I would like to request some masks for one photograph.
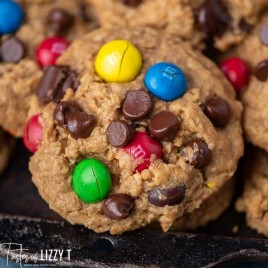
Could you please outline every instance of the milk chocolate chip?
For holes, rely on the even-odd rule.
[[[179,126],[179,121],[177,116],[170,112],[166,111],[162,111],[154,116],[151,120],[149,126],[149,130],[151,135],[158,139],[163,140],[167,139],[168,140],[173,140],[175,137],[177,133]]]
[[[259,81],[264,82],[267,80],[268,76],[268,60],[265,60],[261,62],[255,67],[254,74],[255,76]]]
[[[184,185],[182,186],[178,186],[173,188],[161,189],[157,189],[153,190],[148,193],[148,199],[150,203],[156,206],[161,207],[168,205],[168,206],[172,206],[180,204],[183,200],[185,196],[185,187]]]
[[[126,145],[134,138],[135,134],[135,127],[131,125],[128,124],[128,123],[121,120],[113,120],[109,125],[107,129],[107,137],[109,144],[110,144],[116,147],[122,147]]]
[[[122,0],[122,3],[128,6],[135,7],[142,3],[142,0]]]
[[[76,102],[72,101],[63,101],[59,103],[55,109],[53,114],[54,118],[58,125],[64,128],[68,127],[67,126],[67,123],[68,117],[70,114],[78,111],[82,112],[82,109]]]
[[[152,108],[152,101],[150,96],[149,93],[144,90],[140,89],[142,90],[130,91],[128,92],[126,97],[123,103],[122,110],[123,115],[126,119],[133,120],[138,120],[143,118],[147,116],[150,112]]]
[[[62,34],[72,26],[74,22],[74,18],[73,15],[66,11],[60,8],[56,8],[52,10],[48,16],[48,22],[53,32],[57,34]]]
[[[50,66],[45,69],[43,76],[40,81],[37,90],[37,95],[39,99],[43,104],[47,104],[51,101],[57,102],[61,100],[65,93],[68,88],[72,88],[75,92],[79,85],[76,72],[70,70],[68,66]]]
[[[114,220],[119,220],[124,219],[128,217],[134,205],[134,200],[131,196],[124,194],[112,194],[103,202],[102,209],[103,214],[107,217]]]
[[[0,59],[4,62],[9,62],[16,63],[20,61],[25,55],[25,49],[24,45],[20,40],[15,37],[5,39],[1,44],[0,49]]]
[[[211,155],[211,150],[209,149],[207,143],[200,139],[195,139],[183,144],[183,148],[181,154],[185,161],[191,165],[198,169],[202,169],[209,165],[211,161],[212,156]]]
[[[209,99],[205,105],[204,112],[209,119],[210,119],[214,126],[219,127],[225,127],[228,123],[231,117],[231,113],[229,104],[224,100],[220,98],[215,98],[217,97]]]
[[[200,29],[204,32],[209,35],[218,36],[220,36],[225,32],[229,25],[231,19],[227,9],[222,0],[206,0],[202,6],[201,7],[198,14],[198,25]]]
[[[94,115],[90,115],[80,111],[76,111],[76,112],[71,113],[68,115],[67,122],[67,129],[69,133],[74,139],[85,138],[89,137],[95,125],[96,121],[96,119]]]

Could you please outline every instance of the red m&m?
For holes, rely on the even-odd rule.
[[[231,58],[224,60],[220,65],[221,69],[225,75],[226,77],[231,83],[235,89],[237,93],[240,93],[243,88],[247,85],[249,77],[249,70],[247,65],[242,59],[238,58]]]
[[[33,153],[36,152],[43,139],[43,128],[39,120],[40,115],[34,115],[29,119],[24,128],[23,135],[23,141],[26,148]]]
[[[37,61],[41,67],[49,66],[50,65],[54,65],[59,56],[66,50],[69,45],[68,41],[61,37],[53,37],[51,38],[45,39],[38,47],[36,53],[36,57]]]
[[[149,134],[145,132],[136,132],[135,137],[127,146],[123,147],[124,150],[140,163],[136,168],[136,172],[140,172],[149,167],[151,163],[150,159],[153,154],[158,159],[162,158],[162,147],[160,143],[156,140],[152,138],[151,138]]]

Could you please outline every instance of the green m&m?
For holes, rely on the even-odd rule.
[[[96,203],[101,201],[107,197],[110,192],[112,184],[111,175],[109,170],[105,164],[98,160],[93,158],[88,158],[83,160],[75,167],[72,178],[72,187],[73,189],[80,199],[87,203]]]

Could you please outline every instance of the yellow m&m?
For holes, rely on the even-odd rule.
[[[102,46],[97,55],[95,63],[95,69],[98,75],[107,82],[116,82],[120,83],[129,82],[135,79],[139,73],[142,66],[142,57],[140,51],[132,44],[126,40],[115,40],[109,42]]]

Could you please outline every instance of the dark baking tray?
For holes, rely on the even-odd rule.
[[[246,267],[246,262],[268,263],[268,240],[245,226],[244,214],[239,214],[234,211],[233,206],[216,221],[191,233],[165,233],[145,229],[126,233],[120,236],[111,236],[107,234],[97,234],[81,226],[72,226],[48,208],[47,204],[39,196],[36,188],[31,181],[31,177],[27,167],[30,155],[24,148],[23,143],[19,140],[14,155],[7,169],[0,179],[0,236],[0,243],[15,243],[22,244],[28,257],[35,256],[45,249],[71,249],[71,257],[68,261],[66,253],[63,261],[50,261],[49,265],[76,267],[212,267],[216,266],[233,267]],[[8,246],[0,245],[0,256],[6,259]],[[237,225],[239,232],[233,233],[232,228]],[[242,184],[241,179],[237,179],[238,186]],[[19,252],[13,251],[14,257],[18,256]],[[238,187],[237,194],[242,190]]]

